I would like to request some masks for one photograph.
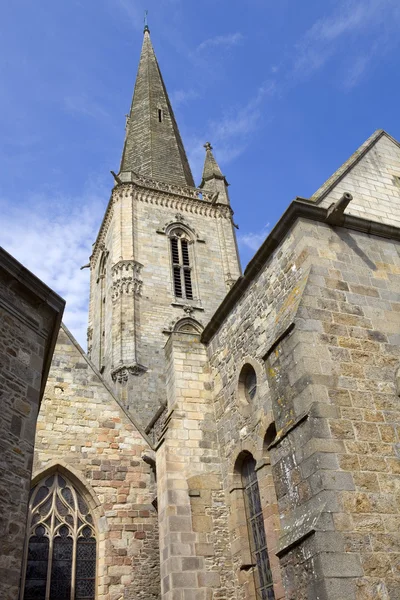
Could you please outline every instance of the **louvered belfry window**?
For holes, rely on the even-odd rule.
[[[187,240],[177,235],[171,238],[171,247],[174,291],[176,298],[193,299],[193,291],[191,269],[189,251],[189,244]]]
[[[28,535],[25,559],[25,575],[23,583],[23,600],[95,600],[96,541],[92,517],[86,502],[68,479],[57,472],[39,482],[31,494],[27,527]]]
[[[275,600],[273,587],[272,574],[269,561],[262,509],[257,476],[255,469],[256,462],[250,454],[242,463],[242,482],[244,494],[246,517],[251,552],[254,563],[256,567],[256,589],[257,597],[261,600]]]

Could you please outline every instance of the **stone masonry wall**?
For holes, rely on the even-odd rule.
[[[157,477],[160,527],[161,575],[162,596],[164,600],[226,600],[235,598],[231,553],[227,534],[229,517],[221,484],[222,479],[216,434],[215,420],[211,397],[210,377],[207,357],[204,345],[200,343],[199,334],[175,332],[171,335],[166,347],[168,408],[169,412],[157,453]]]
[[[34,472],[37,479],[46,470],[58,468],[64,469],[72,481],[77,480],[85,491],[92,510],[98,537],[98,554],[96,582],[98,600],[109,600],[132,599],[155,600],[159,598],[159,563],[157,514],[152,503],[156,495],[154,477],[150,467],[142,458],[142,454],[150,450],[149,444],[128,415],[119,404],[68,332],[61,329],[38,421],[35,450]]]
[[[0,450],[0,597],[4,600],[18,599],[25,534],[25,525],[31,477],[36,421],[41,398],[41,389],[45,379],[46,360],[51,360],[50,348],[65,303],[7,254],[0,249]]]
[[[264,461],[270,462],[280,518],[279,540],[276,545],[274,528],[268,536],[267,514],[272,506],[264,504],[267,537],[279,556],[285,595],[276,589],[276,596],[299,600],[308,598],[365,600],[374,598],[399,599],[399,488],[398,423],[400,417],[395,382],[400,360],[399,336],[400,314],[400,246],[388,240],[308,221],[299,220],[263,270],[245,292],[208,346],[213,376],[218,433],[222,457],[223,486],[227,493],[235,487],[235,459],[244,451],[251,452],[261,468]],[[238,378],[242,365],[249,362],[256,368],[258,386],[255,399],[247,405],[238,392]],[[240,568],[243,561],[238,549],[236,586],[239,591],[248,585]],[[277,436],[272,442],[264,438],[271,421],[275,421]],[[231,525],[232,548],[235,552],[235,526]]]

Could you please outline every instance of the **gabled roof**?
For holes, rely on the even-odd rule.
[[[350,158],[341,165],[310,198],[310,201],[318,203],[329,194],[329,193],[337,184],[342,179],[346,176],[349,172],[370,150],[383,136],[385,136],[400,148],[400,143],[391,136],[385,131],[381,129],[377,129],[350,157]]]
[[[126,135],[121,163],[120,172],[132,171],[145,176],[177,185],[194,186],[194,182],[182,141],[163,79],[157,61],[150,38],[149,29],[145,28],[144,38],[131,108],[127,123]]]

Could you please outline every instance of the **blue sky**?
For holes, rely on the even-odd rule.
[[[294,196],[309,197],[377,127],[400,139],[399,88],[400,1],[396,0],[246,0],[144,0],[70,0],[66,2],[19,0],[3,4],[0,28],[0,212],[0,243],[67,300],[65,321],[84,346],[87,321],[88,271],[78,269],[87,262],[113,184],[109,171],[118,169],[124,134],[125,115],[129,109],[142,40],[144,9],[148,9],[152,39],[197,183],[200,179],[205,141],[211,141],[221,167],[231,185],[230,192],[237,224],[242,262],[247,262]]]

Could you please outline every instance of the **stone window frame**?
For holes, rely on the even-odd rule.
[[[95,598],[97,599],[99,595],[99,588],[101,579],[103,574],[101,569],[102,565],[101,557],[105,556],[107,535],[108,531],[106,516],[103,507],[89,483],[78,470],[66,463],[62,459],[49,462],[45,468],[34,472],[31,482],[31,489],[33,489],[43,480],[57,473],[69,480],[79,493],[87,504],[93,519],[93,528],[95,533],[96,543],[96,562],[95,585]],[[24,600],[24,587],[26,568],[27,564],[28,538],[25,541],[20,592],[19,600]]]
[[[178,221],[178,222],[171,223],[166,227],[165,232],[168,239],[170,263],[171,283],[171,294],[176,302],[192,305],[199,302],[199,293],[197,272],[196,259],[196,255],[194,247],[196,239],[194,232],[184,223]],[[178,297],[175,292],[174,277],[174,265],[172,253],[172,239],[178,237],[176,234],[177,231],[181,232],[180,239],[184,239],[188,243],[189,264],[192,292],[192,298],[187,298],[186,294]]]
[[[238,363],[237,367],[235,383],[235,396],[236,404],[240,413],[245,417],[250,417],[254,409],[254,405],[262,391],[262,387],[267,382],[264,369],[262,363],[260,362],[252,356],[247,355]],[[256,393],[252,400],[248,400],[244,387],[243,372],[247,364],[250,365],[254,370],[256,375],[257,383]]]
[[[250,600],[257,599],[254,575],[254,569],[247,526],[243,488],[240,467],[243,457],[250,454],[256,461],[256,470],[263,511],[264,525],[268,548],[268,554],[272,572],[275,600],[284,600],[285,594],[282,582],[279,560],[276,554],[278,546],[280,528],[279,513],[277,499],[268,449],[271,427],[274,422],[272,413],[268,413],[261,421],[260,428],[264,435],[257,435],[257,441],[246,440],[240,443],[236,447],[229,465],[229,474],[230,478],[229,493],[231,514],[230,523],[231,545],[234,564],[238,564],[238,577],[240,585],[246,585],[246,599]]]

